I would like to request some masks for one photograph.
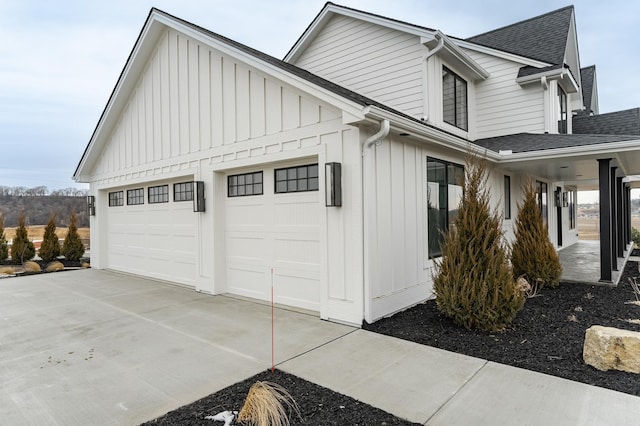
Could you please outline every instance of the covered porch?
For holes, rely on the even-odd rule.
[[[600,259],[601,253],[601,241],[595,240],[579,240],[578,242],[559,251],[560,260],[563,270],[561,278],[562,282],[605,285],[616,286],[620,279],[625,265],[631,254],[632,244],[627,245],[622,257],[618,257],[611,272],[611,281],[602,280]]]

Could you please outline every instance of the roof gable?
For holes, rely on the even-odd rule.
[[[596,115],[585,115],[573,117],[572,125],[574,134],[581,134],[634,135],[640,135],[640,108],[631,109]]]
[[[551,64],[562,64],[565,58],[568,36],[573,20],[574,9],[572,5],[567,7],[481,34],[466,39],[467,41]]]

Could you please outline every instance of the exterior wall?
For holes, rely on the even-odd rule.
[[[412,35],[341,15],[335,15],[296,61],[295,65],[380,102],[416,118],[423,117],[422,75],[422,56],[427,52],[417,36]]]
[[[316,159],[320,166],[320,189],[317,194],[320,207],[321,283],[320,315],[324,318],[357,324],[361,323],[363,310],[361,161],[358,128],[342,124],[342,112],[243,63],[169,29],[159,43],[101,153],[92,174],[91,193],[97,196],[97,212],[90,225],[99,232],[92,233],[92,266],[108,268],[107,247],[98,237],[106,235],[106,194],[110,188],[140,185],[153,181],[188,176],[205,182],[206,212],[197,214],[198,251],[196,286],[197,291],[217,294],[225,292],[224,204],[226,195],[226,173],[256,164],[275,163],[307,158]],[[343,162],[343,207],[324,208],[324,161]]]
[[[516,82],[518,71],[523,65],[470,50],[464,51],[490,73],[490,77],[484,81],[478,81],[475,85],[475,123],[476,129],[475,138],[479,139],[522,132],[541,133],[545,132],[545,99],[542,87],[538,84],[532,84],[521,86]]]

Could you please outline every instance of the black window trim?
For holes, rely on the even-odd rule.
[[[124,206],[124,192],[125,191],[121,190],[119,191],[108,192],[109,203],[108,201],[109,208],[110,207]]]
[[[174,202],[178,202],[193,201],[194,195],[194,181],[187,181],[185,182],[178,182],[173,184],[173,198]]]
[[[444,115],[444,110],[443,113],[443,122],[453,126],[464,131],[468,131],[469,125],[469,116],[468,93],[468,89],[469,85],[467,81],[458,74],[445,65],[443,65],[443,70],[452,76],[454,84],[453,92],[454,100],[453,109],[454,117],[453,122],[447,121]],[[459,82],[464,83],[464,89],[465,87],[464,95],[465,109],[464,126],[461,125],[459,117],[458,116],[457,99],[456,93]],[[444,104],[444,86],[443,88],[442,100]]]
[[[319,163],[311,163],[306,164],[275,169],[274,170],[274,194],[280,194],[319,191]],[[286,171],[286,179],[279,179],[278,174],[283,171]],[[303,169],[305,169],[306,176],[302,177],[298,177],[298,171]],[[278,184],[286,181],[286,189],[283,190],[278,188]],[[296,174],[295,178],[289,178],[289,172],[295,170]],[[305,182],[306,188],[299,190],[301,182]],[[290,189],[292,182],[296,182],[295,189]],[[310,172],[315,166],[315,176],[310,174]],[[310,185],[311,181],[315,184]]]
[[[127,192],[127,205],[140,205],[144,204],[144,188],[136,188],[134,189],[128,189]]]
[[[262,170],[250,172],[230,175],[227,176],[227,197],[231,198],[240,197],[262,195],[264,194],[264,175]],[[247,182],[247,178],[251,177],[251,182]],[[243,183],[237,183],[242,179]],[[255,180],[259,177],[259,181]],[[250,187],[251,191],[247,191]]]
[[[149,186],[147,191],[148,195],[148,204],[154,204],[169,203],[169,195],[168,184],[162,184],[164,185]],[[152,194],[152,190],[159,189],[164,188],[164,191]]]

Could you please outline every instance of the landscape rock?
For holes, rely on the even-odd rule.
[[[617,370],[640,374],[640,332],[629,331],[610,327],[596,326],[591,326],[586,332],[583,350],[583,358],[586,364],[590,365],[601,371]]]

